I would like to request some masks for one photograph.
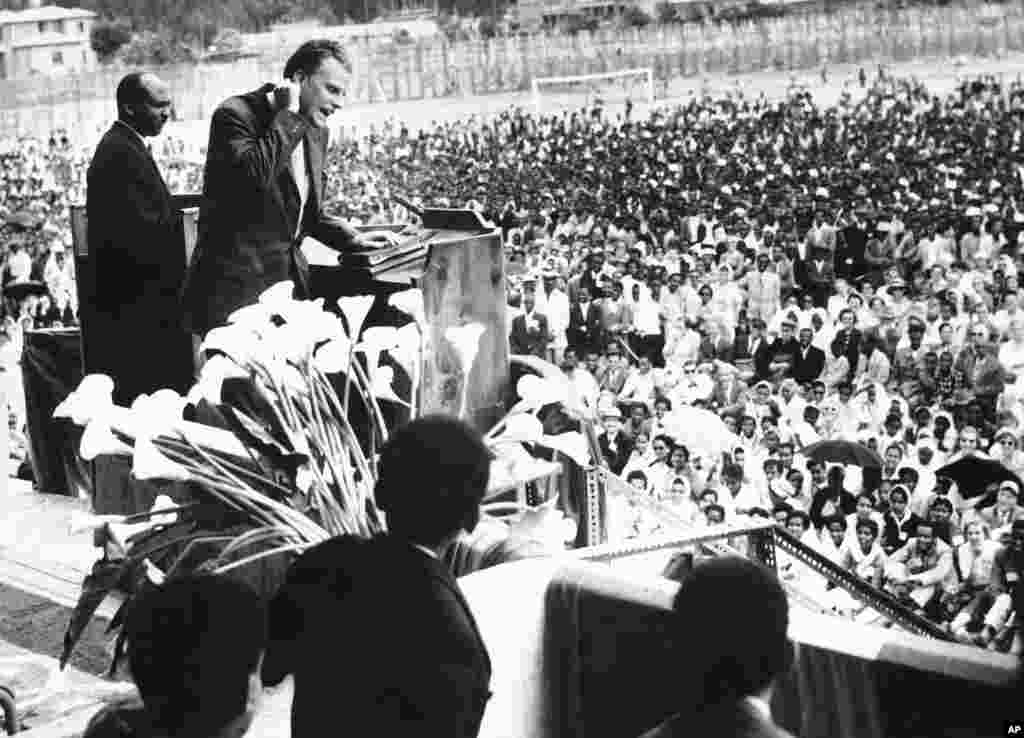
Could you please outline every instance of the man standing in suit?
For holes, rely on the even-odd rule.
[[[169,118],[172,104],[168,85],[153,74],[135,72],[124,76],[116,91],[118,118],[98,144],[87,173],[87,239],[95,270],[95,294],[87,313],[86,371],[109,374],[115,383],[114,402],[129,406],[139,394],[168,388],[185,393],[192,382],[191,350],[188,334],[182,330],[178,297],[186,267],[181,216],[144,140],[159,134]]]
[[[790,668],[793,657],[793,647],[787,636],[789,610],[787,597],[775,574],[759,564],[740,557],[722,557],[699,564],[684,578],[673,603],[672,630],[679,654],[680,674],[673,676],[683,703],[679,712],[646,734],[642,738],[671,738],[686,736],[714,736],[718,738],[791,738],[790,734],[773,723],[770,704],[775,680]],[[718,607],[713,603],[744,602],[744,607]]]
[[[570,307],[569,322],[567,333],[568,345],[580,356],[592,351],[600,352],[602,347],[603,329],[602,312],[600,306],[591,300],[590,291],[585,287],[580,287],[578,291],[578,300]]]
[[[179,295],[186,268],[182,219],[144,139],[158,135],[169,118],[172,103],[168,86],[153,74],[135,72],[124,76],[116,90],[118,118],[98,144],[87,173],[87,243],[92,254],[95,294],[81,307],[86,338],[85,371],[107,374],[114,380],[114,402],[127,407],[141,394],[168,388],[185,394],[193,381],[192,345],[188,334],[182,327]],[[149,510],[160,491],[155,484],[130,478],[130,459],[110,456],[96,460],[93,508],[97,514],[133,514]],[[181,503],[188,497],[183,484],[166,491]]]
[[[824,369],[826,358],[823,350],[812,345],[814,331],[809,327],[802,327],[799,332],[799,347],[794,362],[792,376],[799,385],[808,384],[818,379]]]
[[[825,248],[820,246],[813,249],[814,254],[812,258],[805,263],[805,285],[808,293],[812,295],[815,307],[826,307],[828,298],[832,291],[835,278],[832,254]]]
[[[487,649],[459,587],[440,557],[462,530],[473,531],[480,518],[479,506],[489,482],[490,454],[479,435],[455,417],[424,416],[399,429],[381,452],[375,498],[387,517],[389,533],[369,539],[343,535],[309,549],[290,568],[287,580],[271,604],[269,616],[269,644],[262,671],[265,684],[275,685],[293,673],[292,737],[324,736],[325,726],[335,726],[334,733],[370,732],[383,736],[445,736],[451,738],[476,738],[489,694],[491,667]]]
[[[548,329],[548,322],[546,316],[536,311],[535,291],[531,288],[525,288],[523,295],[523,313],[513,318],[510,334],[510,347],[513,354],[530,355],[546,358],[548,344],[551,339]]]
[[[350,64],[344,49],[335,41],[315,40],[303,43],[285,64],[283,86],[268,84],[255,91],[228,99],[215,110],[211,123],[204,179],[204,198],[200,214],[198,241],[185,292],[185,308],[189,330],[199,338],[212,328],[224,324],[232,311],[255,302],[263,291],[279,281],[294,280],[297,298],[309,297],[309,266],[298,246],[306,234],[340,250],[392,242],[389,234],[360,235],[350,224],[323,217],[324,169],[328,143],[327,118],[341,106],[349,82]]]

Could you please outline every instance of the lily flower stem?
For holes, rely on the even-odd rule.
[[[321,395],[325,400],[337,423],[337,428],[340,434],[339,442],[349,455],[360,475],[361,482],[352,486],[357,500],[360,505],[364,505],[368,502],[372,502],[372,494],[369,490],[369,486],[374,478],[369,461],[364,453],[356,435],[333,387],[324,375],[319,370],[313,369],[313,377]],[[373,533],[380,531],[374,527],[368,532]]]
[[[216,574],[224,574],[233,570],[258,561],[271,556],[291,552],[302,552],[314,544],[311,542],[303,542],[284,546],[260,552],[219,567],[213,571]]]
[[[383,414],[380,406],[376,398],[371,391],[372,386],[362,366],[357,361],[353,365],[355,368],[355,375],[362,385],[361,389],[364,391],[364,398],[368,400],[378,425],[379,434],[382,441],[386,442],[388,438],[388,434]]]
[[[468,388],[468,374],[463,377],[463,384],[460,393],[460,400],[458,416],[461,419],[465,420],[466,410],[467,412]]]
[[[218,459],[226,468],[239,474],[255,480],[285,494],[291,494],[292,490],[275,482],[267,476],[249,468],[243,466],[220,454],[211,451],[209,455]],[[180,440],[165,436],[154,438],[154,442],[165,455],[173,448],[180,453],[185,452],[191,448],[186,444],[182,444]]]
[[[355,354],[355,340],[353,340],[350,345],[349,349],[348,369],[345,374],[346,378],[344,393],[343,406],[347,417],[349,406],[349,400],[352,382],[352,369],[353,363],[357,361]]]
[[[310,375],[309,382],[310,393],[313,399],[311,406],[314,412],[318,426],[322,429],[321,434],[323,441],[322,447],[326,449],[326,460],[330,467],[340,488],[339,492],[344,495],[345,491],[354,487],[354,481],[351,477],[350,469],[345,464],[337,465],[338,460],[343,458],[340,441],[335,433],[336,427],[329,429],[327,422],[321,416],[321,406],[329,409],[329,405],[321,400],[319,388],[315,378]],[[349,509],[351,504],[346,504],[344,508]],[[346,503],[351,503],[353,500],[345,500]]]
[[[264,495],[260,495],[247,486],[225,469],[202,448],[190,443],[194,450],[198,452],[208,464],[212,465],[231,482],[235,485],[237,491],[254,501],[259,498],[260,507],[268,507],[283,514],[286,518],[297,518],[299,522],[299,527],[308,530],[309,526],[321,530],[312,520],[292,508],[277,502]]]

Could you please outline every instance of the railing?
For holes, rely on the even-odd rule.
[[[662,550],[696,546],[702,546],[717,555],[738,555],[737,551],[723,542],[744,535],[750,543],[748,555],[774,569],[776,548],[783,551],[859,601],[886,617],[908,632],[944,641],[952,641],[952,637],[936,624],[916,613],[887,592],[881,590],[834,563],[771,522],[757,523],[743,523],[696,530],[691,527],[692,532],[684,536],[672,535],[643,538],[620,543],[608,543],[570,551],[570,557],[597,562],[608,562],[617,559]]]

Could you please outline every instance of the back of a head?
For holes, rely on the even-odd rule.
[[[789,608],[786,595],[775,574],[763,566],[739,557],[723,557],[710,560],[697,566],[685,577],[673,603],[676,637],[680,652],[680,663],[684,671],[682,701],[698,710],[718,704],[726,705],[740,698],[762,692],[776,676],[788,669],[792,658],[792,646],[787,637]]]
[[[429,546],[441,544],[461,529],[471,532],[479,518],[479,508],[489,481],[491,454],[476,431],[456,418],[440,415],[430,415],[416,419],[398,430],[381,451],[375,493],[377,505],[386,513],[389,530],[414,542]]]
[[[171,736],[184,733],[213,736],[248,710],[251,676],[257,672],[267,639],[266,610],[261,598],[243,583],[219,576],[189,576],[169,580],[165,584],[141,594],[132,604],[125,624],[128,659],[131,673],[151,719],[159,729]]]

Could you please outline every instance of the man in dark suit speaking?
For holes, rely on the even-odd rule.
[[[323,218],[324,166],[328,143],[327,118],[341,106],[349,82],[350,64],[344,49],[335,41],[315,40],[304,43],[285,64],[285,85],[268,84],[255,91],[228,99],[216,109],[211,122],[197,245],[184,295],[187,326],[195,336],[203,336],[211,328],[224,324],[232,311],[255,302],[267,287],[284,280],[294,280],[297,298],[309,297],[309,268],[298,246],[306,234],[336,248],[367,247],[393,240],[390,234],[361,235],[345,222]]]
[[[342,535],[309,549],[290,568],[287,579],[270,606],[270,643],[263,666],[263,683],[273,685],[294,674],[291,735],[295,738],[329,735],[371,735],[392,738],[476,738],[490,691],[491,667],[488,652],[460,588],[440,557],[463,529],[472,532],[480,518],[479,506],[489,481],[490,454],[477,433],[456,418],[436,415],[419,418],[399,429],[381,452],[375,498],[387,516],[388,534],[367,540]]]
[[[116,91],[118,118],[98,144],[87,173],[87,241],[95,270],[95,295],[88,311],[86,371],[109,374],[115,383],[114,402],[128,406],[141,393],[151,393],[164,387],[186,392],[192,380],[191,349],[188,334],[182,330],[178,297],[186,266],[181,216],[144,140],[160,133],[170,116],[171,100],[168,86],[154,74],[130,73],[121,80]]]

